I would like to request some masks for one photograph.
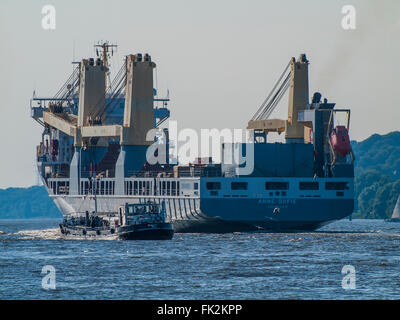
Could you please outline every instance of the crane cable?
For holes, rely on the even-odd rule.
[[[94,112],[88,116],[91,116],[93,120],[97,117],[101,118],[104,114],[109,108],[112,103],[115,102],[114,100],[118,95],[124,86],[125,85],[121,86],[122,83],[125,84],[126,76],[126,71],[125,73],[126,65],[125,63],[120,69],[117,74],[114,78],[110,85],[107,89],[105,93],[105,96],[100,97],[100,98],[96,104],[95,104],[93,108]],[[104,102],[104,97],[107,98],[108,95],[110,98],[108,102],[103,106],[105,107],[100,109],[100,108]],[[116,88],[112,91],[111,88]]]
[[[275,84],[273,88],[254,115],[251,120],[260,120],[268,118],[273,111],[276,106],[279,102],[289,86],[291,72],[287,72],[291,64],[291,60],[289,62]],[[279,86],[278,90],[275,89]],[[282,83],[282,79],[285,78]]]
[[[69,78],[67,80],[63,85],[57,92],[54,96],[53,98],[56,99],[65,96],[68,92],[69,91],[68,86],[70,83],[74,83],[77,81],[75,80],[79,78],[79,67],[77,66],[73,71]]]
[[[256,120],[263,120],[268,118],[274,110],[277,105],[280,101],[283,96],[286,92],[289,86],[290,80],[290,73],[289,73],[279,88],[265,108],[262,112],[257,118]]]

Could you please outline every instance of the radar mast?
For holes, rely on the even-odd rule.
[[[108,41],[99,41],[98,43],[93,46],[96,48],[96,54],[99,58],[101,56],[103,61],[103,65],[108,68],[109,68],[109,59],[113,56],[114,50],[114,48],[117,48],[118,46],[114,44],[112,44]],[[110,75],[110,71],[106,71],[105,87],[107,88],[108,83],[109,83],[111,87]],[[111,48],[111,52],[110,54],[110,50]],[[108,77],[108,81],[107,83],[107,79]]]

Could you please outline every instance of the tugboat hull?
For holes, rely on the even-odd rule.
[[[94,228],[83,226],[72,226],[61,224],[60,225],[60,229],[61,233],[65,236],[72,237],[99,238],[100,237],[102,238],[110,236],[115,237],[117,233],[117,230],[113,228]]]
[[[116,229],[112,228],[94,228],[82,226],[67,226],[60,223],[60,230],[63,235],[71,238],[75,237],[94,238],[99,238],[103,239],[109,237],[115,239],[115,238],[123,240],[172,240],[174,233],[171,223],[164,223],[164,224],[137,226],[130,226],[120,227]]]
[[[120,231],[118,237],[123,240],[170,240],[173,238],[174,232],[170,224],[165,224],[168,226],[159,226],[151,228],[147,227],[148,228],[136,228],[136,230]]]

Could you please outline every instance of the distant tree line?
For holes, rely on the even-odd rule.
[[[62,217],[59,211],[43,186],[35,186],[28,188],[11,188],[0,190],[0,219],[45,218]]]
[[[392,214],[395,204],[400,193],[400,132],[393,132],[386,135],[381,135],[375,134],[360,143],[353,142],[353,149],[356,157],[355,166],[355,196],[356,202],[354,217],[359,218],[380,219],[389,218]]]

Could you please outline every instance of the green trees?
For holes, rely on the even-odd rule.
[[[393,211],[397,198],[400,194],[400,132],[393,132],[386,135],[381,135],[375,134],[363,141],[358,143],[353,143],[353,149],[356,156],[355,169],[355,195],[356,201],[354,218],[375,218],[380,219],[389,218]]]
[[[52,218],[61,217],[61,214],[56,207],[43,186],[35,186],[28,188],[9,188],[4,190],[0,190],[0,219],[5,219],[12,218],[10,219],[27,218],[36,218],[43,217]]]

